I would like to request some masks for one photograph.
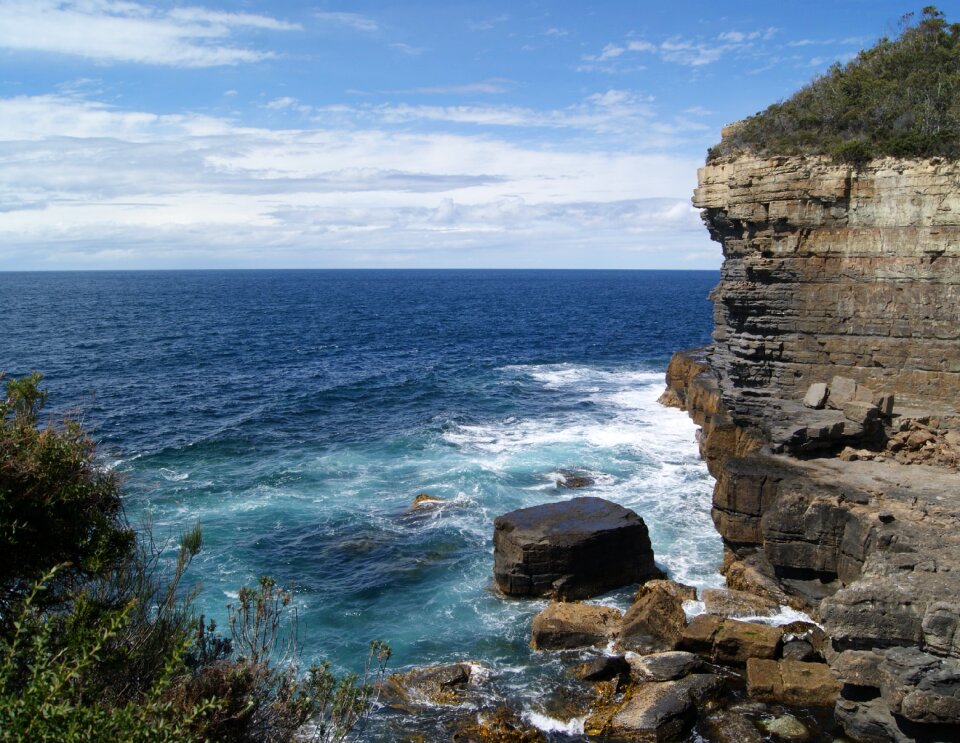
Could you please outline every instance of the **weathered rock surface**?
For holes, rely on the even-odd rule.
[[[693,653],[682,651],[668,651],[646,655],[629,654],[627,659],[631,673],[640,681],[667,681],[682,678],[702,668],[704,664],[702,659]]]
[[[856,170],[815,157],[743,158],[717,161],[703,169],[694,199],[713,238],[723,245],[724,262],[714,299],[715,325],[712,347],[676,355],[668,371],[669,397],[701,425],[700,450],[715,479],[713,518],[734,558],[726,562],[729,585],[813,612],[831,640],[815,651],[828,661],[842,684],[835,713],[853,740],[960,740],[960,713],[949,690],[960,654],[960,480],[960,314],[960,166],[955,162],[878,160]],[[712,621],[696,618],[686,630],[684,642],[704,642]],[[788,639],[783,651],[801,658],[808,653],[802,642]]]
[[[628,677],[631,672],[631,665],[623,655],[604,655],[579,665],[574,672],[576,677],[584,681],[605,681],[619,677]]]
[[[534,617],[532,624],[531,646],[535,649],[557,650],[589,646],[604,646],[614,638],[620,627],[621,611],[608,607],[577,603],[554,602]]]
[[[777,702],[797,706],[834,706],[841,686],[832,675],[826,664],[784,660],[780,661],[752,658],[747,660],[747,690],[750,697],[765,702]]]
[[[684,593],[677,590],[677,586],[669,581],[658,580],[650,582],[642,587],[634,603],[624,615],[620,632],[620,644],[623,649],[641,653],[651,653],[675,649],[686,624],[686,617],[682,607]]]
[[[581,497],[517,510],[496,518],[494,525],[494,577],[499,588],[510,596],[552,596],[564,600],[588,598],[622,586],[644,581],[662,575],[656,567],[646,525],[636,513],[614,503],[595,497]]]
[[[678,644],[680,649],[696,653],[713,661],[726,664],[743,665],[751,658],[760,658],[771,659],[777,656],[784,631],[777,627],[725,618],[708,614],[703,614],[693,618],[684,630]]]
[[[960,358],[956,353],[960,324],[948,308],[956,308],[960,299],[960,193],[955,184],[960,170],[954,162],[879,160],[859,169],[815,157],[761,159],[745,157],[713,163],[701,169],[694,199],[713,238],[722,244],[725,258],[714,300],[715,315],[714,352],[710,358],[729,408],[739,411],[741,406],[728,404],[741,390],[799,400],[810,384],[844,377],[905,399],[940,400],[953,411],[960,397]]]
[[[601,735],[624,741],[640,741],[653,743],[681,740],[684,733],[692,727],[697,718],[698,712],[709,709],[710,703],[723,692],[723,681],[713,674],[692,674],[682,679],[673,681],[643,683],[632,689],[623,702],[612,709],[604,709],[591,716],[585,724],[585,731],[590,735]]]
[[[709,740],[718,743],[763,743],[763,738],[756,726],[748,717],[736,711],[724,710],[708,716],[705,721],[705,728],[709,736]]]
[[[773,600],[743,591],[727,589],[715,589],[709,588],[703,590],[702,597],[707,613],[733,618],[757,616],[764,617],[776,614],[780,606]]]

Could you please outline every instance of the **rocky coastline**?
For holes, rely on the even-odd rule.
[[[828,638],[823,657],[842,686],[833,711],[847,736],[856,741],[960,740],[960,413],[960,167],[956,162],[881,160],[856,168],[817,157],[741,158],[725,158],[701,168],[694,200],[711,235],[724,249],[720,283],[714,291],[715,329],[711,347],[676,354],[670,364],[663,402],[686,410],[700,427],[700,450],[714,478],[713,519],[727,547],[724,570],[729,586],[801,608],[819,620]]]
[[[699,449],[715,482],[711,516],[724,542],[726,588],[696,590],[667,579],[655,563],[642,515],[596,497],[575,498],[511,512],[495,519],[493,574],[503,597],[552,599],[531,621],[531,646],[550,666],[560,662],[561,738],[643,741],[709,740],[721,743],[852,740],[859,743],[960,740],[960,325],[960,165],[942,161],[881,160],[855,169],[815,157],[761,159],[741,157],[718,160],[701,169],[694,202],[725,256],[719,284],[713,292],[715,329],[710,347],[677,352],[669,364],[661,403],[686,410],[698,426]],[[463,662],[396,674],[386,690],[389,707],[415,712],[425,704],[461,710],[465,700],[480,712],[454,713],[452,741],[546,741],[554,739],[484,688],[493,671]],[[641,586],[625,611],[587,599],[636,582]]]

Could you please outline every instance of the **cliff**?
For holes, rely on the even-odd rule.
[[[960,163],[940,160],[906,161],[883,159],[855,169],[820,157],[723,158],[701,169],[694,200],[712,237],[724,247],[721,280],[713,295],[716,328],[709,349],[678,354],[671,363],[665,401],[685,407],[702,427],[701,449],[715,479],[713,518],[729,549],[725,569],[730,585],[802,607],[817,615],[832,640],[828,661],[843,686],[834,712],[853,740],[960,740],[960,412]]]

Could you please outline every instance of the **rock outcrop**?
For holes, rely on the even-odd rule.
[[[565,501],[545,504],[517,510],[496,518],[494,524],[494,577],[499,588],[510,596],[552,596],[561,600],[589,598],[619,587],[661,576],[654,563],[654,557],[646,525],[636,513],[617,504],[596,497],[581,497]]]
[[[730,586],[805,609],[819,617],[829,639],[822,652],[842,686],[835,716],[853,740],[960,740],[960,474],[960,167],[957,162],[879,160],[857,169],[817,157],[743,158],[721,160],[701,169],[694,202],[725,254],[720,283],[714,291],[715,330],[711,347],[674,356],[663,402],[685,408],[701,427],[700,449],[716,481],[712,516],[729,550],[725,568]],[[693,622],[686,644],[715,643],[717,629]],[[790,652],[800,657],[821,651],[798,644]],[[770,662],[753,664],[773,679]]]

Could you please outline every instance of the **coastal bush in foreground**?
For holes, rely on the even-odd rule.
[[[237,605],[230,607],[228,636],[193,613],[192,595],[182,589],[183,576],[203,544],[199,524],[182,534],[173,566],[160,559],[165,545],[155,545],[148,530],[138,536],[124,518],[119,480],[97,463],[94,444],[75,420],[41,425],[40,414],[46,399],[37,374],[7,382],[7,395],[0,403],[0,741],[290,741],[296,738],[335,743],[362,728],[391,653],[385,644],[373,643],[362,675],[336,676],[325,662],[301,674],[298,663],[296,618],[289,593],[264,577],[255,588],[240,588]]]
[[[45,591],[34,599],[55,605],[86,582],[118,565],[133,550],[134,534],[124,521],[118,482],[112,473],[96,465],[94,446],[76,421],[67,420],[62,426],[40,425],[39,417],[47,395],[38,387],[41,376],[37,374],[7,382],[6,397],[0,403],[0,616],[7,618],[10,607],[32,590],[33,584],[57,565],[64,566],[45,582]]]
[[[836,161],[859,164],[879,156],[960,158],[960,24],[948,24],[943,14],[933,6],[924,7],[918,23],[911,24],[912,14],[904,17],[904,28],[898,39],[882,39],[846,65],[838,64],[787,99],[730,127],[722,142],[708,152],[708,162],[724,155],[747,152],[764,156],[815,154],[832,156]]]

